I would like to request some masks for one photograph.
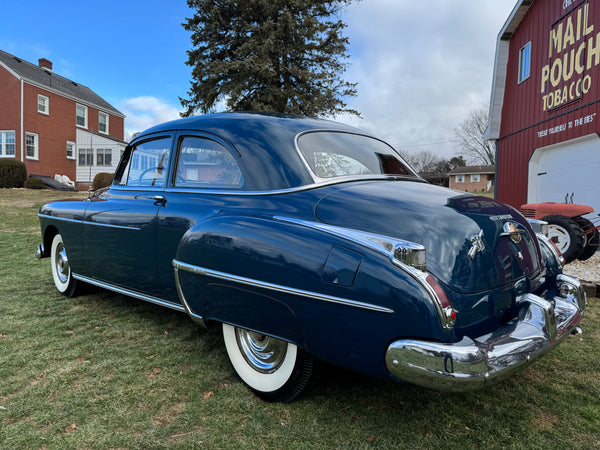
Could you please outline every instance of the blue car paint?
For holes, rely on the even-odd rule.
[[[379,377],[390,377],[383,358],[388,344],[402,338],[417,338],[442,342],[456,342],[463,336],[490,332],[516,314],[515,297],[529,289],[544,292],[540,282],[542,261],[533,232],[524,219],[512,209],[494,201],[429,185],[418,178],[379,176],[315,185],[309,170],[299,156],[293,140],[301,132],[313,129],[329,129],[357,133],[356,129],[332,122],[248,114],[224,114],[182,120],[157,126],[138,136],[132,145],[152,137],[171,137],[171,162],[175,162],[178,143],[183,136],[208,136],[230,149],[244,173],[245,185],[241,191],[194,191],[173,187],[174,165],[166,169],[170,184],[163,188],[137,189],[116,185],[84,202],[55,202],[41,207],[40,218],[46,246],[57,230],[63,235],[72,269],[80,275],[180,304],[174,277],[173,261],[240,277],[378,306],[391,312],[376,311],[250,286],[184,271],[178,272],[182,291],[193,313],[207,320],[221,321],[291,341],[315,356],[347,368]],[[455,330],[444,329],[428,294],[410,274],[391,263],[389,257],[350,240],[287,221],[280,218],[334,225],[425,244],[430,273],[441,283],[458,315]],[[508,217],[524,227],[524,239],[517,249],[499,240],[495,217]],[[471,258],[472,237],[483,229],[484,249]],[[514,259],[520,251],[524,255],[522,264]],[[335,270],[347,281],[337,283]]]

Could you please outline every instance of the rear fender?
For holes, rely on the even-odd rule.
[[[426,291],[410,274],[391,263],[388,256],[341,236],[276,218],[222,214],[197,223],[182,238],[174,262],[182,298],[192,315],[207,320],[215,320],[280,337],[308,349],[312,344],[301,340],[310,336],[341,334],[340,339],[347,338],[347,332],[375,336],[425,336],[429,338],[448,339],[448,333],[440,328],[437,312]],[[302,331],[310,327],[310,333]]]

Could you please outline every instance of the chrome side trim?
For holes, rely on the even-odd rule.
[[[176,270],[183,270],[192,273],[222,280],[259,288],[303,297],[357,308],[386,313],[394,313],[394,310],[376,305],[348,299],[341,298],[303,290],[279,285],[239,276],[225,273],[184,263],[177,260],[173,260],[173,265]]]
[[[46,214],[38,213],[38,217],[41,218],[55,219],[56,220],[74,223],[79,223],[80,225],[83,221],[83,219],[70,219],[57,216],[48,215]]]
[[[57,220],[67,222],[76,223],[85,225],[100,226],[112,228],[132,230],[136,231],[140,231],[142,229],[139,227],[131,227],[101,223],[86,221],[82,219],[70,219],[61,217],[38,213],[38,218],[45,218]]]
[[[392,263],[404,271],[411,277],[426,291],[435,307],[437,313],[441,324],[444,329],[452,329],[453,323],[445,312],[442,302],[432,287],[426,280],[428,273],[406,264],[396,257],[399,250],[405,248],[415,250],[420,250],[425,248],[421,245],[413,242],[356,230],[334,226],[326,224],[295,219],[277,216],[274,219],[296,224],[328,233],[342,238],[347,239],[371,249],[389,257]]]
[[[278,216],[273,219],[295,224],[325,232],[354,242],[388,256],[393,263],[397,262],[408,268],[395,257],[398,249],[403,249],[424,250],[422,245],[409,241],[357,230],[330,225],[323,223],[302,220]]]
[[[185,308],[181,305],[155,297],[134,291],[111,284],[73,273],[73,278],[84,282],[93,285],[121,294],[145,301],[162,306],[181,312],[185,312]]]
[[[194,313],[186,299],[181,286],[179,275],[179,268],[175,267],[174,271],[176,287],[180,300],[186,312],[194,322],[195,322],[206,328],[207,327],[206,323],[202,317],[198,314]]]
[[[102,223],[87,221],[83,221],[83,225],[87,225],[111,228],[129,230],[137,231],[141,231],[142,228],[140,227],[126,226],[109,224],[107,223]]]

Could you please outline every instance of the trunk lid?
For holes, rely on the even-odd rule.
[[[489,292],[497,288],[539,276],[540,259],[534,234],[526,220],[514,209],[492,199],[418,182],[404,181],[369,181],[338,185],[316,205],[316,214],[321,221],[328,224],[360,230],[419,243],[426,247],[427,269],[442,283],[455,292],[463,295]]]

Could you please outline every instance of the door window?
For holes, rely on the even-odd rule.
[[[184,137],[181,142],[175,182],[175,186],[193,188],[239,188],[243,186],[243,176],[236,160],[226,147],[215,141],[209,139],[197,137]]]
[[[125,157],[128,160],[121,163],[126,164],[124,168],[120,170],[115,178],[117,184],[138,187],[165,187],[166,184],[171,144],[171,137],[166,137],[142,142],[133,147]]]

